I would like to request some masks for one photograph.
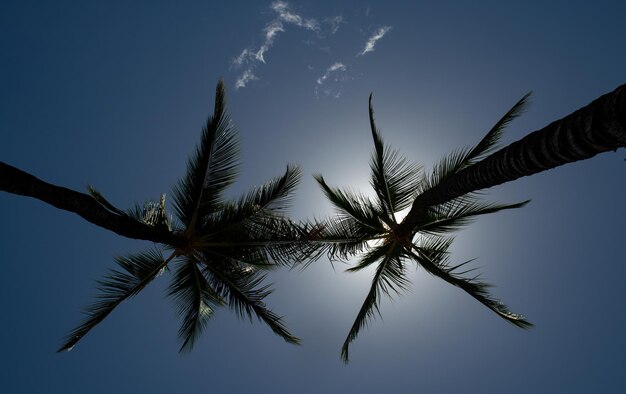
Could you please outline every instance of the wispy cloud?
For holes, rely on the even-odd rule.
[[[337,62],[330,66],[327,70],[322,76],[317,79],[317,83],[318,85],[322,85],[331,74],[332,73],[338,71],[346,71],[346,67],[343,63],[339,62]]]
[[[235,84],[236,90],[249,86],[253,81],[259,80],[263,77],[259,70],[271,62],[272,58],[269,54],[281,35],[286,34],[293,26],[311,33],[301,41],[305,45],[325,53],[319,55],[329,60],[326,56],[333,56],[336,60],[324,69],[323,74],[312,80],[316,97],[324,96],[338,98],[342,93],[345,84],[357,77],[355,64],[360,62],[359,58],[368,53],[373,52],[378,41],[390,31],[392,27],[385,25],[377,29],[359,51],[359,43],[355,43],[357,50],[356,58],[343,52],[345,56],[335,57],[332,44],[329,39],[337,34],[343,25],[348,24],[343,15],[337,14],[317,19],[305,17],[285,0],[273,0],[269,6],[269,20],[260,32],[257,44],[242,49],[237,56],[231,59],[231,69],[238,73]],[[373,17],[368,6],[364,11],[366,18]],[[308,68],[311,72],[315,68],[309,64]]]
[[[271,6],[272,10],[273,10],[278,14],[278,18],[283,21],[287,23],[295,24],[297,26],[302,27],[308,30],[317,30],[319,27],[318,22],[314,19],[306,19],[296,14],[291,11],[287,2],[281,1],[274,1]]]
[[[338,15],[333,17],[324,19],[323,22],[329,25],[330,33],[332,35],[336,34],[337,32],[340,28],[342,24],[346,23],[342,15]]]
[[[328,67],[325,73],[317,79],[316,83],[315,92],[316,97],[319,97],[320,90],[327,96],[332,94],[335,98],[339,98],[341,92],[341,88],[337,89],[333,92],[328,88],[324,88],[323,86],[330,77],[334,75],[333,79],[335,82],[339,82],[343,80],[345,76],[341,75],[346,72],[347,66],[340,62],[336,62]]]
[[[244,65],[249,65],[238,78],[235,84],[236,89],[244,88],[248,82],[259,79],[253,72],[259,64],[266,64],[265,54],[271,49],[278,34],[286,31],[285,25],[294,25],[312,31],[319,31],[319,24],[316,19],[307,19],[292,11],[288,3],[280,0],[272,3],[270,7],[276,14],[276,17],[265,26],[263,30],[263,40],[261,44],[258,48],[247,48],[243,49],[239,56],[232,59],[231,63],[233,67],[238,68]]]
[[[358,54],[362,56],[369,52],[375,51],[374,50],[374,48],[378,40],[382,39],[392,27],[390,26],[384,26],[380,28],[368,39],[364,48],[364,49]]]
[[[232,64],[235,66],[240,66],[248,62],[248,60],[251,55],[250,50],[247,48],[240,53],[240,55],[233,59],[232,60]]]
[[[254,80],[258,80],[258,77],[256,77],[251,69],[246,69],[242,74],[237,80],[235,84],[235,89],[243,88],[245,87],[247,83]]]
[[[273,21],[264,28],[264,34],[265,38],[264,42],[256,52],[254,55],[255,59],[260,62],[265,63],[264,54],[272,47],[275,38],[278,33],[285,31],[282,23],[278,21]]]

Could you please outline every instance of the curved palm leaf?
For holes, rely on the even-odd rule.
[[[364,250],[367,246],[368,242],[380,239],[384,237],[384,232],[365,225],[359,221],[351,217],[344,216],[333,220],[327,220],[315,223],[319,231],[308,230],[308,233],[314,235],[307,244],[312,249],[309,253],[309,258],[316,258],[323,254],[327,254],[330,260],[346,260],[351,256]]]
[[[238,146],[234,128],[226,111],[225,93],[223,79],[217,85],[214,114],[208,120],[203,130],[200,144],[188,162],[186,175],[180,181],[173,191],[175,210],[180,221],[186,226],[188,231],[194,229],[197,221],[214,210],[221,200],[220,194],[233,182],[237,174],[238,160]]]
[[[528,92],[512,107],[505,114],[490,130],[477,145],[468,152],[463,161],[465,167],[473,164],[481,160],[494,151],[502,135],[504,130],[512,120],[521,115],[525,110],[532,92]]]
[[[285,172],[282,176],[272,179],[261,186],[253,189],[239,200],[239,207],[249,206],[254,207],[264,211],[268,211],[274,214],[279,213],[283,213],[290,205],[292,198],[292,194],[300,180],[301,172],[300,168],[297,166],[288,165]]]
[[[229,307],[235,310],[240,317],[247,316],[251,321],[254,315],[269,326],[273,332],[280,336],[288,343],[299,344],[299,339],[289,332],[283,322],[282,318],[267,308],[263,300],[272,292],[269,285],[263,285],[264,276],[233,261],[220,259],[221,256],[212,256],[218,258],[212,259],[208,256],[198,256],[204,263],[203,272],[209,283],[223,299],[228,300]]]
[[[159,249],[154,249],[139,254],[115,258],[120,270],[112,270],[106,278],[98,281],[100,293],[97,297],[98,301],[90,305],[85,309],[86,319],[68,335],[65,342],[57,351],[71,350],[85,335],[105,318],[123,301],[135,295],[162,272],[174,255],[164,260]]]
[[[289,206],[293,192],[299,181],[301,172],[298,166],[288,166],[284,174],[280,177],[275,178],[260,186],[251,190],[236,202],[231,201],[221,204],[218,209],[205,217],[202,229],[202,241],[207,241],[221,233],[232,231],[244,225],[246,221],[256,216],[282,215]]]
[[[374,205],[367,197],[328,186],[321,175],[316,175],[315,179],[322,188],[326,196],[339,212],[340,215],[354,218],[362,224],[376,230],[384,230],[382,219],[384,215],[374,207]]]
[[[182,342],[180,352],[186,352],[191,350],[200,334],[201,334],[209,319],[213,316],[214,308],[223,304],[223,300],[217,292],[209,286],[197,265],[197,263],[193,258],[188,257],[180,260],[169,287],[168,296],[172,296],[175,300],[178,307],[178,312],[182,322],[178,335]]]
[[[342,346],[341,355],[342,360],[346,363],[349,361],[349,346],[351,342],[355,340],[361,330],[376,314],[380,314],[379,305],[380,293],[391,296],[391,291],[398,292],[405,290],[409,283],[405,275],[404,268],[401,258],[401,247],[394,243],[381,246],[374,255],[368,256],[369,261],[365,264],[370,265],[375,257],[379,259],[380,252],[384,251],[382,260],[378,266],[369,291]]]
[[[390,244],[386,243],[382,245],[374,248],[373,248],[365,253],[361,256],[358,263],[354,266],[346,270],[348,272],[356,272],[368,267],[374,263],[388,255],[389,255],[390,251],[396,244]]]
[[[419,190],[419,194],[425,191],[433,188],[447,178],[461,170],[464,166],[465,160],[468,154],[468,149],[457,149],[442,158],[434,165],[430,176],[427,176],[423,185],[422,184]]]
[[[447,247],[449,243],[444,246],[441,244],[434,244],[424,247],[413,246],[415,252],[411,253],[412,257],[428,272],[463,290],[505,320],[521,328],[529,328],[534,325],[529,322],[521,315],[513,313],[509,310],[507,306],[500,301],[491,297],[488,291],[490,285],[478,280],[478,277],[470,278],[464,278],[454,271],[464,265],[465,263],[451,267],[447,262],[448,258],[447,251]]]
[[[395,224],[394,213],[409,207],[415,197],[418,186],[422,180],[420,176],[420,168],[411,164],[396,151],[386,147],[375,124],[373,107],[372,106],[372,95],[370,95],[369,102],[369,113],[370,125],[375,147],[370,164],[372,175],[370,182],[387,217],[391,218]]]
[[[420,191],[431,189],[448,177],[473,164],[479,161],[495,149],[499,141],[506,126],[514,119],[523,113],[527,105],[531,92],[529,92],[520,99],[489,131],[478,144],[471,149],[462,149],[454,151],[442,159],[434,166],[432,174],[430,178],[426,179],[424,185]]]
[[[417,231],[432,234],[446,234],[459,229],[467,225],[477,216],[493,213],[503,210],[520,208],[526,205],[531,200],[527,200],[519,203],[503,205],[502,204],[482,203],[475,201],[454,201],[435,207],[431,207],[428,212],[429,218],[424,224],[418,227]]]

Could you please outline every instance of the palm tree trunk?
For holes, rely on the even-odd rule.
[[[398,229],[398,233],[408,235],[415,227],[427,207],[444,203],[468,193],[485,189],[526,176],[531,175],[569,163],[590,158],[600,153],[616,150],[621,147],[626,147],[626,83],[571,114],[540,129],[496,152],[477,163],[458,172],[443,181],[435,187],[424,192],[415,199],[410,211]]]
[[[89,195],[69,189],[44,182],[34,176],[0,161],[0,190],[11,193],[35,198],[60,209],[76,213],[93,224],[129,238],[145,240],[166,244],[176,247],[184,247],[186,242],[182,236],[163,229],[156,228],[134,220],[129,217],[117,214],[105,208]]]

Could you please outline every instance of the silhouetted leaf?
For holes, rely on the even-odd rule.
[[[505,205],[474,202],[454,201],[434,207],[429,208],[429,219],[424,222],[417,231],[435,234],[444,234],[458,230],[467,225],[478,216],[497,212],[503,210],[520,208],[526,205],[530,200],[528,200],[518,203]]]
[[[372,97],[370,94],[369,111],[370,125],[375,148],[370,165],[372,171],[371,184],[386,215],[392,222],[396,222],[395,218],[393,214],[410,206],[417,193],[419,183],[422,181],[419,167],[411,164],[395,150],[390,150],[383,142],[382,138],[375,125],[374,114],[372,104]]]
[[[190,351],[193,347],[196,340],[202,332],[208,321],[213,315],[215,307],[222,305],[223,301],[218,293],[209,286],[205,278],[198,267],[196,262],[191,256],[180,260],[169,287],[168,296],[173,296],[176,302],[178,309],[178,313],[182,320],[178,335],[182,342],[180,352]]]
[[[381,293],[390,296],[391,291],[398,292],[405,289],[408,285],[408,281],[405,274],[400,251],[402,249],[394,244],[386,245],[386,253],[378,266],[369,291],[359,312],[342,346],[341,355],[342,360],[347,363],[349,360],[349,346],[351,342],[355,340],[362,328],[374,317],[375,313],[380,315],[379,304]]]
[[[237,174],[238,148],[234,128],[226,111],[224,84],[221,80],[216,90],[215,109],[213,115],[208,118],[206,125],[203,129],[200,145],[196,149],[195,154],[188,160],[187,173],[173,190],[175,210],[179,219],[188,229],[195,228],[196,223],[214,210],[221,201],[221,194],[234,180]]]
[[[472,278],[465,278],[453,271],[463,265],[451,266],[446,262],[448,261],[447,250],[432,245],[428,247],[421,247],[415,246],[415,253],[412,254],[413,258],[428,272],[465,291],[488,308],[495,312],[498,316],[515,325],[522,328],[529,328],[534,326],[521,315],[513,313],[509,310],[507,306],[500,301],[491,297],[488,291],[490,285],[477,279],[478,275]]]
[[[113,270],[103,279],[98,281],[100,294],[96,296],[99,300],[85,308],[86,319],[67,336],[67,340],[58,351],[69,350],[110,313],[124,300],[138,293],[164,269],[172,257],[165,261],[157,248],[140,254],[115,258],[120,270]]]
[[[221,256],[212,256],[206,255],[203,271],[210,284],[223,299],[227,300],[230,308],[236,311],[240,317],[247,316],[251,321],[254,315],[269,326],[273,332],[280,336],[288,343],[299,344],[299,339],[289,332],[283,322],[282,318],[267,308],[263,300],[272,292],[269,285],[262,284],[265,277],[254,270],[232,261],[221,259]]]
[[[324,179],[321,175],[316,175],[315,178],[329,200],[339,212],[341,216],[351,217],[358,221],[362,224],[376,230],[384,230],[381,218],[381,212],[378,212],[370,200],[364,196],[334,188],[327,185]]]

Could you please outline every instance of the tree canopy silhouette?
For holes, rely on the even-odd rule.
[[[2,190],[37,198],[59,208],[74,212],[97,225],[128,237],[153,241],[158,245],[147,251],[116,258],[117,266],[104,278],[98,281],[99,294],[96,301],[85,309],[86,317],[67,337],[59,351],[70,349],[115,309],[123,301],[137,294],[153,280],[168,270],[172,276],[167,294],[175,301],[181,320],[179,332],[181,351],[190,350],[216,308],[226,305],[242,317],[261,320],[287,342],[297,344],[300,340],[289,332],[281,317],[266,307],[264,300],[273,290],[264,282],[266,270],[301,259],[302,244],[308,235],[306,226],[293,223],[284,216],[300,177],[300,169],[288,165],[284,174],[250,191],[236,200],[226,200],[222,194],[236,179],[238,164],[238,143],[235,129],[226,111],[224,83],[220,81],[216,88],[215,109],[203,128],[200,144],[188,162],[186,174],[173,189],[174,216],[166,213],[165,194],[161,199],[123,211],[106,200],[101,193],[89,186],[89,195],[46,183],[30,175],[3,163],[0,169],[0,185]]]
[[[374,190],[374,198],[329,186],[320,174],[316,179],[327,197],[338,212],[337,216],[324,222],[319,240],[322,244],[317,253],[326,252],[330,259],[345,259],[360,255],[357,265],[347,270],[353,272],[378,263],[371,286],[342,347],[341,357],[344,362],[349,362],[349,346],[367,322],[380,313],[379,304],[381,296],[401,292],[409,285],[406,268],[410,262],[466,292],[505,320],[521,328],[528,328],[533,325],[522,316],[511,312],[508,307],[488,293],[488,284],[466,267],[469,261],[455,264],[451,263],[449,248],[453,240],[451,233],[465,226],[478,216],[524,206],[528,201],[506,205],[481,202],[476,192],[506,182],[553,168],[568,163],[592,157],[600,153],[626,146],[626,85],[622,85],[614,91],[601,97],[582,109],[531,134],[490,155],[495,149],[505,127],[525,109],[529,94],[520,99],[488,132],[475,147],[455,151],[435,165],[429,177],[384,143],[375,123],[371,94],[369,102],[369,121],[375,149],[370,161],[371,174],[370,183]],[[398,220],[397,213],[411,207],[404,220]]]
[[[349,346],[369,319],[379,312],[379,297],[401,291],[407,287],[406,264],[411,261],[434,275],[462,289],[505,320],[524,329],[532,324],[492,296],[478,276],[468,276],[467,262],[452,264],[448,250],[452,242],[450,234],[466,225],[478,216],[524,206],[528,201],[505,205],[481,202],[476,192],[510,181],[626,146],[626,84],[573,113],[493,153],[506,125],[523,111],[528,98],[527,94],[507,112],[475,147],[454,152],[439,162],[429,176],[384,143],[375,123],[371,97],[369,105],[370,127],[375,149],[370,163],[373,198],[329,186],[321,175],[315,176],[324,193],[339,212],[336,217],[320,221],[295,223],[285,216],[294,189],[299,181],[300,171],[296,166],[288,166],[284,174],[234,200],[224,199],[224,192],[234,181],[237,174],[238,154],[236,132],[226,111],[224,84],[221,80],[216,89],[215,108],[202,131],[201,141],[188,163],[186,173],[173,190],[174,215],[166,213],[165,197],[125,211],[114,206],[98,191],[90,187],[87,194],[50,184],[0,161],[0,190],[41,200],[58,208],[75,213],[92,223],[126,237],[152,241],[159,245],[147,251],[117,258],[118,267],[98,282],[101,293],[96,301],[87,308],[85,320],[69,334],[60,350],[69,350],[122,302],[138,293],[166,270],[172,273],[168,294],[176,302],[181,320],[179,333],[182,351],[190,350],[216,307],[227,305],[239,315],[260,319],[287,342],[298,343],[298,339],[288,331],[282,319],[266,306],[264,300],[272,290],[265,282],[265,271],[277,266],[312,261],[326,253],[332,259],[360,255],[360,261],[348,271],[356,271],[378,263],[370,289],[342,347],[342,360],[349,360]],[[399,220],[397,212],[411,207],[404,220]]]

